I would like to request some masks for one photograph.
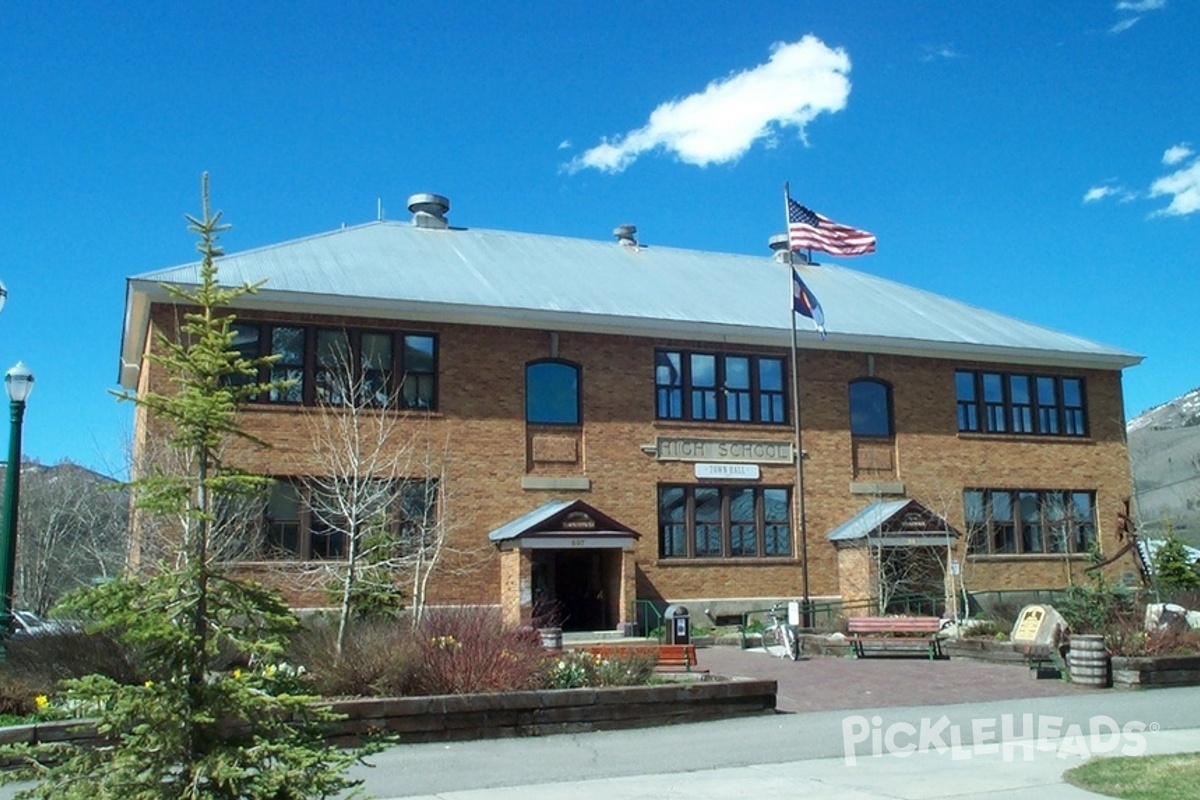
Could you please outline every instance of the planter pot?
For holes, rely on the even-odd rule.
[[[548,649],[561,650],[563,646],[563,633],[561,628],[555,627],[551,628],[542,628],[538,630],[541,637],[542,645]]]
[[[1110,685],[1110,668],[1109,655],[1106,649],[1103,636],[1087,634],[1071,634],[1069,642],[1069,650],[1067,656],[1068,673],[1072,682],[1087,686],[1106,687]]]

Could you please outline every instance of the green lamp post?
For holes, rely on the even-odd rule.
[[[33,387],[34,376],[23,363],[19,362],[5,375],[5,384],[10,403],[10,419],[11,423],[3,509],[3,525],[0,531],[0,659],[4,654],[4,642],[11,633],[12,621],[16,542],[19,502],[22,423],[26,401]]]

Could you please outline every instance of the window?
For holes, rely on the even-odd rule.
[[[308,483],[280,480],[272,484],[268,494],[262,526],[262,557],[274,560],[341,560],[346,558],[350,525],[342,502],[350,491],[339,492],[333,482],[315,481]],[[408,480],[395,483],[372,481],[369,489],[360,493],[365,497],[357,514],[365,527],[372,527],[381,520],[384,527],[395,539],[399,551],[420,547],[434,525],[437,485],[435,481]]]
[[[730,423],[755,423],[786,424],[786,411],[784,362],[782,358],[761,356],[677,351],[657,351],[655,355],[655,406],[657,419],[706,421]]]
[[[300,403],[304,400],[305,352],[305,333],[303,328],[282,326],[276,326],[271,329],[270,340],[271,345],[270,354],[276,358],[270,369],[270,381],[291,381],[290,385],[271,389],[269,396],[270,402],[285,403]]]
[[[658,498],[660,556],[665,559],[676,558],[714,559],[727,558],[791,557],[790,490],[785,488],[742,486],[696,485],[692,486],[659,486]]]
[[[556,360],[544,360],[530,363],[526,367],[526,423],[538,424],[578,425],[581,421],[580,386],[580,368],[572,363]]]
[[[972,555],[1002,555],[1009,554],[1032,555],[1088,552],[1096,542],[1094,493],[1085,491],[969,489],[964,492],[964,512]]]
[[[272,355],[276,360],[261,375],[244,381],[291,381],[289,387],[272,389],[268,396],[256,398],[261,402],[315,405],[321,403],[340,405],[352,402],[351,386],[359,393],[359,402],[371,406],[430,410],[436,408],[437,340],[433,335],[400,332],[280,325],[239,321],[234,324],[233,348],[243,357],[249,359]]]
[[[962,432],[1009,433],[1017,434],[1087,436],[1085,389],[1083,380],[1079,378],[958,370],[955,374],[958,430]]]
[[[888,437],[894,434],[892,418],[891,389],[886,383],[873,379],[861,379],[852,381],[849,385],[850,426],[852,435],[863,436]]]

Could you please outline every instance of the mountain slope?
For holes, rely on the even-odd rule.
[[[1151,534],[1162,531],[1168,522],[1189,544],[1200,545],[1200,387],[1169,402],[1149,410],[1130,421],[1127,427],[1128,442],[1135,484],[1138,515],[1143,530]]]

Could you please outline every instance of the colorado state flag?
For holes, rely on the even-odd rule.
[[[794,312],[812,319],[822,339],[826,339],[825,321],[823,311],[820,303],[804,283],[793,266],[792,270],[793,278],[793,297],[792,304]]]

